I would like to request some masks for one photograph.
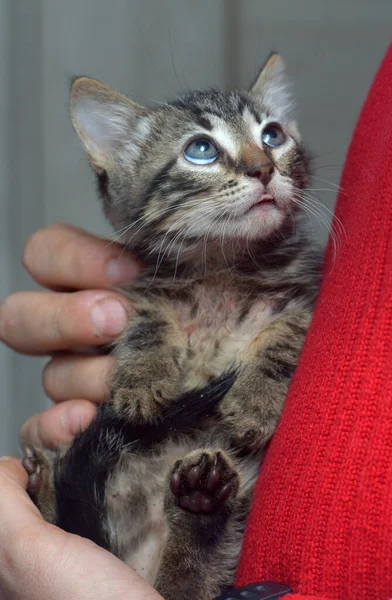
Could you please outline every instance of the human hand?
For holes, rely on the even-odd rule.
[[[91,542],[78,536],[67,533],[44,521],[25,490],[27,482],[27,475],[18,460],[11,458],[0,458],[0,600],[7,600],[98,600],[162,600],[161,596],[134,571],[114,556]]]
[[[15,350],[29,354],[56,354],[44,370],[44,388],[56,404],[48,410],[31,418],[22,429],[22,438],[31,444],[51,447],[70,442],[77,433],[88,425],[95,413],[95,405],[106,398],[112,362],[109,357],[75,355],[74,348],[97,346],[111,342],[125,327],[131,308],[125,298],[107,289],[112,286],[127,283],[136,276],[139,266],[126,255],[117,261],[123,250],[118,244],[111,244],[73,227],[60,225],[40,230],[28,241],[23,258],[25,266],[35,280],[52,292],[22,292],[8,297],[0,307],[0,339]],[[44,521],[26,493],[27,475],[17,459],[0,459],[0,600],[22,600],[111,599],[160,600],[160,595],[131,569],[112,555],[89,541],[67,533]],[[108,300],[119,302],[116,309],[108,312],[105,324],[102,309],[109,308]]]
[[[27,292],[16,293],[6,298],[0,307],[0,340],[19,352],[33,355],[54,354],[53,358],[44,369],[43,380],[46,393],[55,402],[55,406],[29,420],[22,429],[21,436],[34,445],[54,446],[69,443],[78,432],[85,429],[95,414],[95,405],[107,399],[108,383],[113,365],[111,357],[76,353],[74,349],[87,348],[112,342],[126,326],[131,307],[125,297],[108,289],[133,281],[141,267],[125,253],[122,246],[91,235],[75,227],[64,225],[53,225],[35,233],[27,243],[23,258],[24,266],[36,281],[51,291]]]

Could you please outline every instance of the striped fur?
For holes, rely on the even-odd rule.
[[[282,60],[273,54],[250,92],[193,92],[171,102],[146,110],[101,83],[85,78],[74,81],[71,96],[71,117],[96,173],[106,215],[127,246],[146,264],[141,277],[125,291],[134,303],[134,316],[113,349],[117,365],[108,404],[101,409],[92,425],[68,448],[50,457],[36,451],[34,479],[35,499],[46,517],[69,531],[90,537],[139,570],[168,600],[209,600],[232,584],[253,486],[261,460],[281,414],[285,397],[310,321],[320,281],[320,254],[307,234],[295,199],[308,180],[308,159],[290,115],[291,103]],[[184,157],[184,148],[196,137],[211,140],[220,153],[217,162],[203,166],[192,164]],[[286,137],[282,145],[273,149],[262,142],[262,132],[268,124],[277,124]],[[274,201],[256,206],[263,193]],[[41,472],[41,488],[37,494],[37,468]],[[34,461],[29,451],[29,471]]]

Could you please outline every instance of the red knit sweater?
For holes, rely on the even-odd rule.
[[[260,473],[238,573],[238,585],[255,581],[272,580],[290,584],[296,593],[286,599],[319,598],[346,600],[386,600],[392,598],[392,45],[379,70],[362,111],[348,154],[336,211],[345,228],[340,250],[334,262],[331,244],[327,252],[326,276],[313,320],[280,423]]]

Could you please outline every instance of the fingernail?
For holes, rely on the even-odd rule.
[[[123,284],[132,282],[136,278],[140,271],[139,265],[133,260],[127,256],[122,256],[121,258],[115,259],[110,260],[107,266],[107,274],[110,281],[115,284]]]
[[[127,315],[124,306],[117,300],[107,298],[98,301],[92,310],[92,321],[95,329],[98,335],[113,336],[119,335],[124,329],[127,323]]]

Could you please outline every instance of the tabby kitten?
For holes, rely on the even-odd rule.
[[[195,92],[153,109],[143,108],[99,82],[85,77],[74,80],[71,92],[71,119],[96,173],[106,215],[131,251],[143,261],[146,269],[127,291],[135,310],[128,327],[112,349],[117,365],[109,401],[100,408],[93,424],[68,447],[51,454],[40,449],[26,449],[25,465],[30,475],[29,490],[46,518],[68,531],[90,538],[138,570],[168,600],[209,600],[233,584],[253,486],[265,448],[279,420],[290,379],[294,371],[312,313],[320,279],[320,257],[303,226],[296,199],[308,181],[308,162],[295,124],[290,117],[291,102],[283,62],[276,53],[270,57],[250,92]]]

